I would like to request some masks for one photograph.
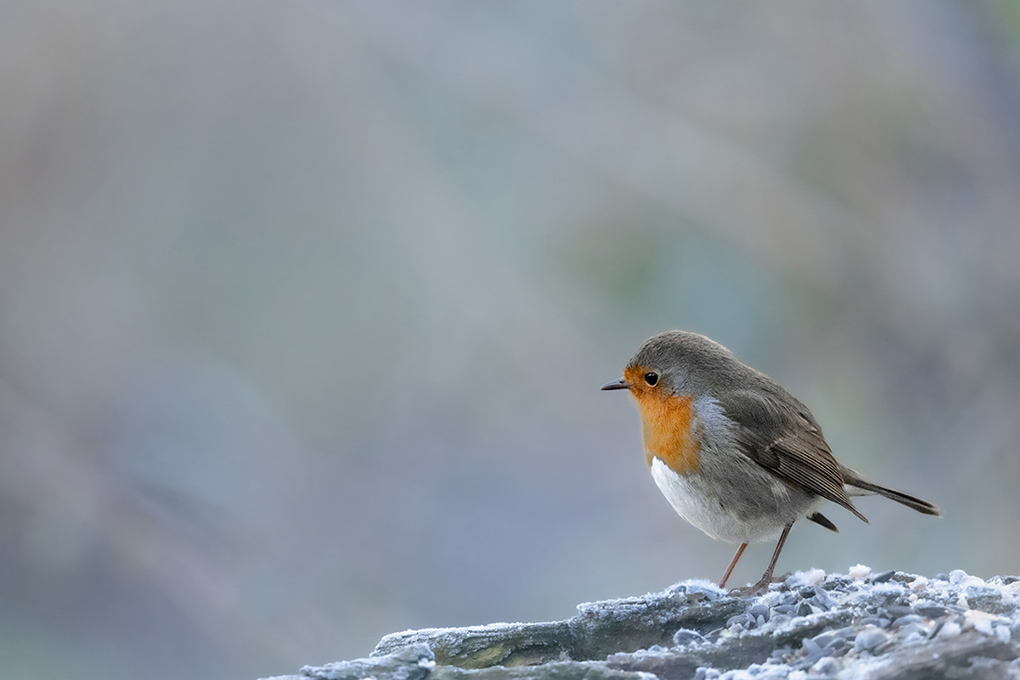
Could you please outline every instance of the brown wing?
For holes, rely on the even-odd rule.
[[[737,391],[727,394],[720,402],[730,420],[737,424],[736,439],[747,456],[787,482],[812,492],[847,509],[864,521],[868,521],[854,506],[844,487],[844,480],[840,465],[834,458],[817,424],[806,407],[787,395],[762,395],[756,392]]]

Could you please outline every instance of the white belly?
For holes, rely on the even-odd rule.
[[[651,465],[651,473],[656,484],[678,514],[688,522],[716,540],[732,543],[755,542],[777,537],[786,524],[807,513],[808,505],[818,505],[812,499],[792,497],[787,486],[764,475],[756,481],[754,497],[734,497],[738,492],[731,487],[726,492],[730,499],[724,504],[719,502],[720,486],[713,484],[703,476],[680,476],[658,458],[654,458]]]

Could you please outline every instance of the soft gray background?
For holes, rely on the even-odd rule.
[[[636,412],[624,394],[599,392],[647,335],[678,326],[708,333],[784,383],[813,408],[842,461],[943,505],[940,522],[875,498],[860,501],[870,526],[833,507],[839,536],[809,524],[795,528],[778,568],[844,570],[856,562],[932,574],[960,567],[982,576],[1020,572],[1020,80],[1020,10],[1013,0],[894,2],[357,2],[233,0],[1,0],[0,31],[0,677],[251,678],[368,653],[380,635],[405,628],[569,617],[578,601],[638,594],[690,577],[718,578],[732,552],[677,519],[643,465]],[[735,581],[755,580],[772,553],[770,545],[748,550]]]

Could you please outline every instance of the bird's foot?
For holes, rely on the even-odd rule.
[[[736,588],[730,591],[730,594],[741,597],[755,596],[760,595],[766,592],[771,584],[776,583],[783,583],[790,574],[786,574],[778,577],[774,577],[770,574],[766,572],[757,583],[741,588]]]

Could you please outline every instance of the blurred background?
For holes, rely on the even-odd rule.
[[[675,327],[705,332],[781,381],[813,409],[839,458],[869,476],[941,504],[941,522],[875,498],[858,502],[871,525],[830,507],[839,536],[806,522],[792,533],[778,570],[868,565],[933,575],[959,567],[983,577],[1020,571],[1020,109],[1020,5],[1010,0],[906,2],[357,2],[230,0],[6,0],[0,4],[0,677],[253,678],[368,654],[381,635],[404,628],[569,618],[578,602],[658,591],[683,578],[718,578],[734,551],[682,523],[657,491],[643,462],[637,412],[624,394],[599,392],[648,335]],[[772,552],[765,543],[747,552],[733,581],[757,580]]]

